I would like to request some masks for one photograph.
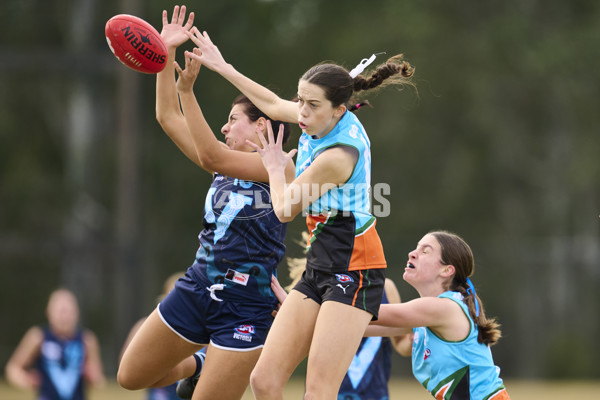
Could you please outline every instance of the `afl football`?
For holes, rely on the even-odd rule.
[[[151,25],[143,19],[127,14],[119,14],[109,19],[105,26],[105,34],[108,45],[116,58],[129,68],[142,73],[154,74],[163,70],[167,59],[167,49],[158,31]]]

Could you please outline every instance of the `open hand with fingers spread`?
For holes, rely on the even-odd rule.
[[[207,32],[201,32],[194,26],[187,34],[188,36],[194,43],[200,51],[199,54],[195,52],[192,56],[203,64],[203,65],[212,70],[218,72],[224,68],[227,64],[220,52],[217,46],[213,44]]]
[[[192,11],[189,15],[187,21],[185,21],[186,7],[184,6],[175,6],[173,12],[170,23],[168,20],[168,15],[166,10],[163,10],[162,19],[163,27],[161,32],[161,36],[167,47],[177,47],[186,42],[190,38],[186,33],[192,28],[194,19],[194,14]]]
[[[293,158],[298,149],[294,149],[289,152],[284,152],[282,147],[283,133],[283,128],[281,125],[276,139],[275,141],[271,121],[267,121],[267,139],[261,134],[258,135],[262,148],[256,144],[247,140],[246,143],[256,150],[256,151],[260,156],[267,171],[283,171]]]

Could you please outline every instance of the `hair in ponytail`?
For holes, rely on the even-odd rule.
[[[353,90],[356,92],[369,90],[378,87],[382,88],[391,85],[407,85],[405,84],[413,85],[410,79],[414,74],[415,68],[411,66],[408,62],[404,60],[402,54],[399,54],[388,59],[385,63],[381,64],[371,73],[369,77],[365,77],[360,74],[353,79]]]
[[[334,107],[341,105],[346,105],[350,111],[354,111],[365,105],[370,105],[367,101],[363,102],[351,101],[354,94],[360,92],[393,85],[405,85],[414,86],[411,80],[415,70],[408,62],[404,60],[402,53],[390,58],[384,63],[377,66],[373,72],[367,77],[360,74],[353,79],[347,69],[336,64],[328,63],[319,64],[314,66],[304,73],[300,80],[317,85],[323,89],[325,93],[325,97],[331,102]]]
[[[486,318],[482,301],[477,295],[468,278],[473,275],[475,266],[473,254],[468,244],[461,238],[457,235],[446,231],[435,231],[428,233],[435,237],[441,247],[442,264],[447,265],[453,265],[455,269],[455,274],[450,285],[450,290],[460,292],[463,296],[469,310],[470,315],[478,328],[478,341],[487,345],[494,345],[501,337],[500,325],[495,318]]]

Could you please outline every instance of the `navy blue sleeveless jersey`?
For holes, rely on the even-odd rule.
[[[270,196],[270,189],[268,184],[231,178],[215,173],[205,202],[204,219],[204,228],[199,235],[200,244],[195,261],[190,270],[198,282],[209,287],[214,284],[225,284],[223,290],[218,290],[218,298],[239,302],[275,305],[277,301],[270,287],[271,277],[282,258],[285,251],[284,241],[287,225],[280,222],[273,211]]]
[[[72,339],[66,340],[58,338],[46,327],[43,331],[44,336],[41,348],[40,356],[37,363],[37,367],[41,377],[41,385],[39,391],[39,400],[81,400],[85,399],[83,375],[84,369],[84,363],[86,354],[83,339],[83,334],[80,329]]]
[[[391,362],[392,344],[390,338],[386,337],[366,337],[362,339],[357,352],[353,359],[340,388],[338,396],[338,400],[389,400],[388,382],[390,378],[391,370]],[[384,292],[381,304],[389,303],[385,292]]]

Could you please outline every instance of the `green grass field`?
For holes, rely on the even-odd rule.
[[[600,388],[600,381],[528,381],[510,380],[505,382],[512,400],[539,400],[590,399],[599,398]],[[390,400],[432,400],[431,396],[414,380],[395,380],[390,383]],[[103,389],[94,390],[90,395],[90,400],[145,400],[143,392],[130,392],[119,387],[114,381],[110,381]],[[5,381],[0,381],[0,400],[30,400],[34,399],[33,393],[15,389],[7,385]],[[285,392],[285,399],[301,399],[303,391],[303,381],[296,380],[289,383]],[[248,389],[242,400],[250,400],[254,398]]]

